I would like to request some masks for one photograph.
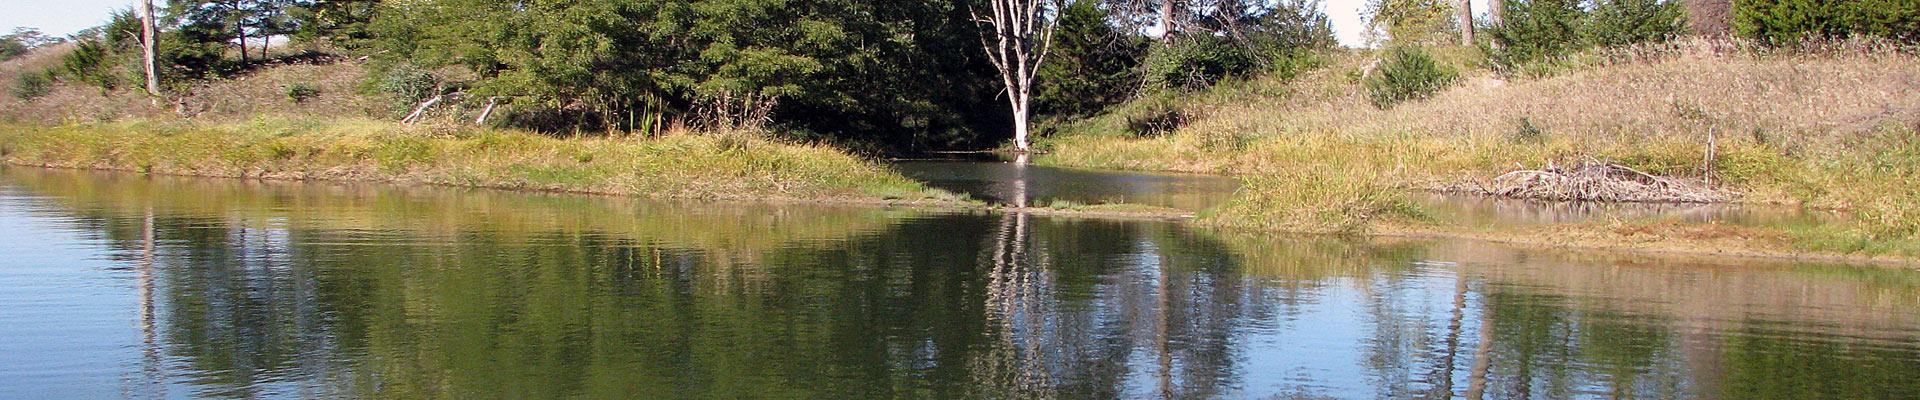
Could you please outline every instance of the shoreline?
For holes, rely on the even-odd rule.
[[[1175,223],[1191,228],[1220,230],[1249,234],[1290,234],[1431,240],[1451,240],[1544,248],[1558,251],[1625,252],[1640,254],[1801,262],[1817,262],[1902,269],[1920,269],[1920,258],[1896,256],[1875,256],[1813,251],[1790,251],[1748,248],[1711,248],[1712,244],[1682,245],[1638,244],[1622,241],[1589,242],[1541,240],[1539,231],[1572,229],[1577,234],[1604,234],[1606,230],[1574,224],[1558,224],[1532,228],[1501,231],[1473,231],[1442,226],[1393,224],[1357,233],[1339,233],[1261,229],[1208,223],[1200,219],[1197,213],[1174,209],[1146,207],[1122,209],[1106,209],[1096,206],[1086,209],[1000,206],[971,200],[942,200],[864,199],[844,196],[812,198],[792,197],[658,197],[625,193],[532,188],[503,185],[460,185],[397,179],[347,179],[222,176],[218,175],[143,172],[116,168],[85,168],[23,163],[6,160],[0,168],[30,168],[184,178],[217,179],[279,183],[311,183],[366,184],[476,189],[511,193],[546,194],[773,205],[807,205],[894,208],[942,212],[1007,214],[1011,213],[1056,218],[1071,218],[1116,221],[1142,221]]]

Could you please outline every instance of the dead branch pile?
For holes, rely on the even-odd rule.
[[[1506,197],[1561,201],[1655,202],[1680,203],[1706,203],[1728,201],[1731,195],[1691,181],[1652,175],[1622,165],[1590,159],[1570,166],[1549,165],[1541,169],[1509,172],[1493,179],[1491,187],[1485,189],[1487,194]]]

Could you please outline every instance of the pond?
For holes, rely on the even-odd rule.
[[[1126,398],[1920,398],[1920,272],[1887,268],[1520,249],[1470,242],[1233,234],[1172,223],[878,208],[686,202],[365,184],[273,183],[4,168],[0,181],[0,398]]]

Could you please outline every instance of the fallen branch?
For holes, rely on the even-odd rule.
[[[411,124],[417,122],[424,117],[425,113],[434,106],[446,98],[460,96],[459,92],[448,94],[438,95],[425,101],[417,106],[411,113],[400,121],[404,124]]]
[[[475,125],[484,125],[497,105],[498,96],[490,96],[486,106],[476,120],[474,121]]]

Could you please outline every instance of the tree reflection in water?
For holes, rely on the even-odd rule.
[[[856,208],[686,205],[617,199],[457,190],[176,180],[8,170],[0,182],[45,196],[72,225],[129,255],[137,334],[150,339],[124,373],[130,397],[217,397],[548,398],[554,397],[1047,398],[1375,397],[1398,398],[1723,398],[1920,398],[1919,281],[1912,272],[1798,265],[1729,265],[1648,258],[1532,252],[1458,243],[1232,235],[1169,224]],[[0,367],[0,384],[18,371],[15,367]]]

